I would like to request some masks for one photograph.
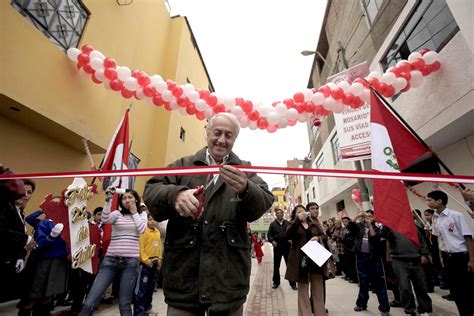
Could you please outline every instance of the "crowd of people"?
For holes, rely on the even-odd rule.
[[[169,316],[243,315],[243,306],[249,292],[251,257],[253,252],[259,264],[263,260],[262,239],[248,233],[248,223],[259,218],[273,206],[274,198],[266,183],[256,174],[243,172],[234,166],[251,165],[231,151],[239,133],[239,122],[229,113],[219,113],[210,119],[206,128],[207,146],[192,155],[176,160],[169,167],[209,166],[220,165],[219,173],[207,175],[178,175],[156,176],[147,181],[142,199],[136,191],[128,189],[118,196],[119,206],[113,210],[111,200],[117,191],[110,187],[105,190],[105,205],[90,214],[90,229],[97,229],[103,237],[103,225],[112,225],[110,244],[106,250],[99,244],[100,265],[96,275],[77,269],[71,269],[69,250],[61,235],[64,223],[55,223],[40,211],[25,216],[25,208],[35,189],[35,182],[15,180],[0,181],[0,239],[2,251],[0,261],[0,302],[19,298],[19,315],[49,315],[54,303],[71,300],[71,315],[92,315],[109,290],[117,298],[121,315],[148,315],[152,310],[152,297],[157,281],[161,282]],[[319,205],[314,202],[294,207],[289,220],[283,219],[283,210],[275,209],[276,220],[269,227],[268,240],[273,246],[273,290],[280,286],[280,265],[283,257],[287,267],[285,278],[295,291],[299,315],[326,315],[326,281],[340,274],[349,282],[359,284],[359,294],[355,301],[354,312],[366,310],[371,289],[376,295],[382,315],[387,315],[392,307],[402,307],[407,314],[428,314],[433,311],[429,293],[438,285],[446,286],[461,315],[473,315],[473,293],[474,249],[471,230],[461,213],[447,208],[448,197],[441,191],[434,191],[427,194],[428,209],[414,219],[419,225],[418,235],[419,247],[406,237],[374,221],[373,211],[360,212],[353,218],[331,219],[320,223]],[[300,249],[309,241],[314,241],[331,252],[332,256],[319,267]],[[157,221],[167,221],[166,238],[159,232]],[[467,189],[463,194],[467,202],[474,199]],[[393,291],[395,299],[389,303],[387,289]],[[0,165],[0,174],[9,174],[9,170]],[[27,224],[33,229],[33,234],[28,234]]]

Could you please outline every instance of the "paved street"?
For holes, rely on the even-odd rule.
[[[258,265],[255,259],[252,259],[251,290],[245,308],[244,314],[250,316],[264,315],[271,316],[290,316],[297,315],[297,292],[291,289],[288,283],[284,279],[284,272],[286,268],[283,260],[281,269],[282,279],[282,285],[276,290],[272,289],[272,249],[270,243],[266,243],[263,248],[265,255],[262,263]],[[338,277],[327,282],[327,295],[326,306],[331,316],[354,315],[353,307],[358,291],[357,284],[351,284]],[[447,294],[447,291],[436,288],[434,293],[430,294],[433,301],[433,315],[448,316],[458,314],[454,303],[441,298],[441,296]],[[166,308],[162,291],[158,290],[154,295],[153,306],[158,315],[166,315]],[[117,302],[112,305],[102,304],[99,309],[94,315],[107,316],[114,316],[119,314]],[[378,315],[377,305],[377,300],[374,294],[370,293],[370,297],[367,311],[357,313],[361,316],[368,315]],[[0,304],[0,315],[4,316],[16,315],[17,311],[15,307],[17,301],[8,303]],[[52,315],[68,315],[68,306],[54,309]],[[405,315],[402,308],[392,308],[391,315]],[[391,292],[388,298],[393,299]]]

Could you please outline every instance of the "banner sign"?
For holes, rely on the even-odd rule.
[[[367,104],[356,109],[350,108],[340,113],[334,113],[335,122],[340,145],[341,157],[342,161],[349,161],[366,159],[370,159],[371,155],[370,140],[370,106]],[[352,81],[357,78],[365,78],[369,72],[368,62],[364,62],[341,72],[328,78],[326,82],[331,82],[337,85],[340,81]]]

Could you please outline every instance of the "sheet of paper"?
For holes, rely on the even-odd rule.
[[[311,240],[305,244],[301,249],[306,255],[314,261],[317,265],[321,267],[329,258],[332,254],[331,252],[330,252],[317,241],[313,240]]]

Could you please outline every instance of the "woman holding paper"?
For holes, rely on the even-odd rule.
[[[287,231],[287,238],[292,241],[285,278],[291,282],[298,282],[298,316],[312,315],[311,308],[311,303],[309,299],[309,283],[311,286],[311,291],[314,315],[319,316],[326,315],[324,303],[324,297],[322,269],[309,259],[300,249],[310,240],[316,240],[323,243],[323,238],[324,232],[318,223],[311,221],[311,213],[306,211],[304,205],[297,205],[293,210],[291,214],[291,223]]]

